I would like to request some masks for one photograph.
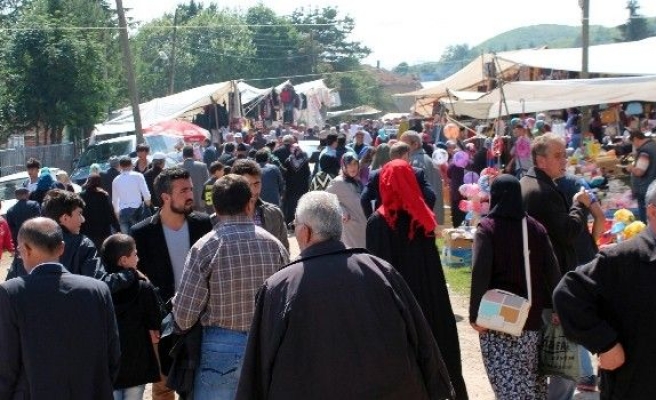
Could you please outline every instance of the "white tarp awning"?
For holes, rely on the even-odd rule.
[[[241,96],[241,101],[243,105],[250,103],[263,97],[269,94],[274,89],[272,88],[260,89],[256,87],[250,85],[242,81],[239,81],[237,86]]]
[[[656,75],[649,76],[566,80],[536,81],[520,81],[507,83],[503,87],[503,92],[505,96],[505,105],[502,101],[501,90],[497,89],[475,101],[463,101],[451,102],[447,99],[442,99],[441,103],[457,115],[465,115],[480,119],[489,119],[514,114],[528,113],[598,104],[616,103],[632,101],[656,101]]]
[[[581,71],[582,48],[550,49],[539,49],[528,49],[498,53],[495,61],[494,54],[484,54],[478,57],[462,69],[433,86],[406,93],[398,94],[394,96],[426,97],[439,98],[447,96],[447,90],[465,90],[473,88],[486,81],[485,68],[486,64],[492,63],[497,74],[521,66],[525,66],[568,71]],[[656,36],[638,41],[617,43],[589,46],[588,72],[593,73],[616,75],[646,75],[656,73],[656,58],[641,55],[652,54],[656,48]]]
[[[589,47],[588,72],[593,73],[615,75],[647,75],[656,73],[656,58],[647,55],[656,52],[656,36],[638,41],[597,45]],[[582,71],[582,48],[566,48],[564,49],[551,49],[523,50],[499,53],[498,57],[504,61],[527,66],[549,69],[568,71]]]
[[[215,103],[221,103],[228,100],[227,95],[231,90],[232,86],[230,81],[207,85],[191,89],[168,96],[154,99],[150,101],[140,104],[140,110],[142,126],[144,128],[156,123],[181,117],[187,114],[197,112],[203,107]],[[123,132],[134,131],[134,121],[131,107],[127,107],[118,111],[118,115],[96,127],[99,132],[115,131],[120,126]]]
[[[333,112],[327,112],[327,118],[333,118],[346,115],[353,116],[365,116],[374,115],[380,113],[381,111],[377,109],[367,105],[363,105],[358,107],[346,110],[337,111]]]

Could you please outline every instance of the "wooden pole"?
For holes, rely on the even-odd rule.
[[[135,128],[136,139],[137,143],[144,143],[139,105],[139,97],[130,47],[127,29],[127,23],[123,6],[122,0],[116,0],[116,4],[118,16],[120,40],[123,54],[124,68],[126,72],[127,76],[129,94],[133,113],[133,117]]]

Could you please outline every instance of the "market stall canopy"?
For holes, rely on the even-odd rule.
[[[447,99],[440,100],[444,106],[456,115],[464,115],[479,119],[491,119],[502,116],[600,104],[618,103],[632,101],[639,101],[656,102],[656,75],[650,76],[564,80],[534,81],[523,81],[511,82],[503,85],[503,97],[501,89],[496,89],[476,100],[464,100],[452,102]],[[501,101],[505,95],[505,103]]]
[[[260,89],[256,87],[250,85],[242,81],[240,81],[237,86],[241,96],[241,100],[242,104],[248,104],[254,101],[259,101],[264,97],[272,92],[273,88]]]
[[[638,41],[597,45],[589,47],[588,72],[593,73],[615,75],[647,75],[656,73],[656,57],[639,55],[653,54],[656,49],[656,36]],[[527,50],[499,53],[498,58],[503,61],[527,66],[549,69],[568,71],[581,71],[582,48],[566,48],[564,49],[549,49]]]
[[[219,103],[228,102],[228,95],[233,88],[231,81],[227,81],[219,83],[207,85],[191,89],[168,96],[154,99],[144,103],[140,104],[141,123],[144,128],[159,122],[170,120],[197,113],[201,108],[214,103]],[[131,107],[127,107],[118,111],[116,115],[111,119],[100,125],[96,126],[97,132],[108,132],[113,130],[116,133],[115,129],[120,128],[122,132],[129,132],[134,131],[134,121]]]
[[[498,53],[495,61],[495,55],[491,53],[481,55],[457,72],[433,86],[406,93],[397,94],[394,96],[426,97],[439,98],[448,96],[447,90],[465,90],[474,88],[486,82],[488,77],[486,65],[493,66],[493,72],[503,74],[523,66],[569,71],[581,71],[581,64],[582,48],[551,49],[540,48],[504,52]],[[588,72],[593,73],[615,75],[646,75],[656,73],[656,57],[637,57],[641,54],[652,54],[656,48],[656,36],[638,41],[597,45],[589,47],[589,55]]]
[[[381,112],[381,111],[373,107],[367,105],[363,105],[358,107],[346,110],[337,111],[333,112],[327,112],[327,118],[333,118],[343,116],[368,116],[377,114]]]

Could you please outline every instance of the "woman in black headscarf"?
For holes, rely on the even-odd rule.
[[[497,398],[547,399],[546,377],[538,374],[538,360],[542,309],[551,305],[551,294],[560,278],[560,273],[550,240],[544,227],[524,211],[519,180],[513,176],[504,174],[496,177],[491,186],[490,213],[480,220],[474,239],[472,279],[469,316],[472,327],[478,331],[483,359],[490,382]],[[488,289],[505,290],[526,298],[527,293],[522,240],[522,218],[527,218],[528,243],[531,274],[532,303],[522,335],[517,337],[496,331],[485,329],[475,324],[481,299]]]

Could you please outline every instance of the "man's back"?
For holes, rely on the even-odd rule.
[[[272,164],[267,163],[263,165],[260,164],[262,172],[261,182],[262,180],[261,188],[261,192],[260,196],[264,201],[280,206],[280,197],[284,190],[284,179],[279,168]]]
[[[12,234],[12,238],[15,244],[17,243],[17,235],[22,223],[29,219],[40,215],[40,207],[37,201],[30,200],[20,200],[6,211],[6,219]]]
[[[106,284],[91,278],[71,274],[58,264],[43,264],[29,275],[0,284],[0,377],[0,398],[53,399],[112,399],[112,381],[117,372],[120,353],[118,335],[110,292]],[[14,381],[18,382],[16,387],[3,386]]]
[[[414,298],[401,277],[389,264],[358,249],[348,249],[339,241],[329,241],[315,245],[301,255],[301,260],[288,266],[267,280],[257,298],[256,312],[250,334],[237,399],[284,399],[301,398],[324,399],[412,399],[447,398],[451,391],[448,375],[429,328]]]
[[[112,195],[112,181],[121,173],[115,167],[111,167],[106,171],[100,172],[101,178],[101,185],[104,190],[108,192],[110,199]]]

